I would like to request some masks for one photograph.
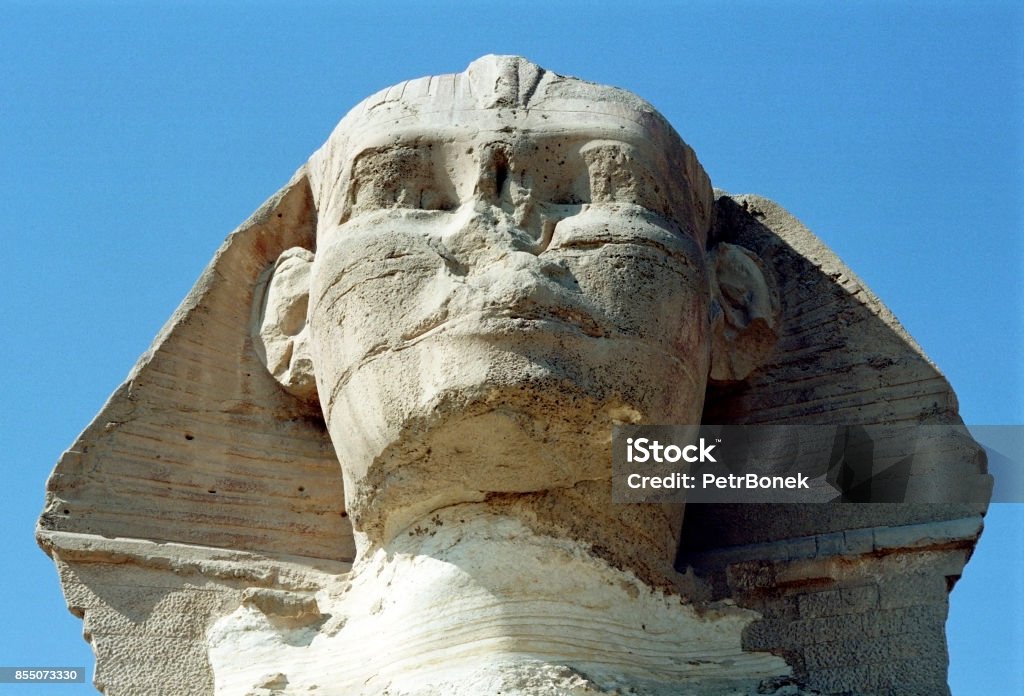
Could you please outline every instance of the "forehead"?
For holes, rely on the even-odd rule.
[[[371,159],[395,154],[396,162],[388,161],[381,174],[400,170],[402,157],[421,167],[430,162],[461,178],[472,175],[474,167],[494,162],[489,145],[495,144],[513,170],[541,166],[579,168],[588,142],[601,141],[604,153],[627,150],[622,156],[630,165],[646,170],[673,208],[673,217],[685,226],[693,226],[698,237],[705,240],[710,227],[713,193],[707,176],[693,152],[652,105],[623,90],[556,75],[520,60],[491,57],[476,62],[464,73],[423,78],[392,86],[364,100],[345,116],[322,147],[311,157],[304,170],[309,176],[320,225],[331,225],[343,218],[354,181],[375,177]],[[546,152],[537,160],[536,152],[545,148],[569,154],[564,165],[561,157],[545,162]],[[505,71],[506,61],[518,70]],[[604,144],[616,144],[620,147],[604,148]]]
[[[594,140],[621,142],[652,161],[661,161],[679,138],[661,126],[656,120],[644,118],[644,114],[502,109],[472,109],[429,114],[420,113],[397,119],[374,119],[371,115],[354,124],[347,134],[347,161],[352,162],[368,151],[395,145],[424,144],[451,146],[452,152],[472,154],[476,145],[504,144],[512,155],[524,153],[540,147],[567,144],[580,144]]]

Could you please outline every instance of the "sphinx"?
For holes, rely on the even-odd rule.
[[[797,221],[768,200],[717,193],[693,152],[655,108],[626,91],[558,75],[518,57],[485,56],[462,73],[421,78],[388,88],[358,104],[287,184],[231,236],[131,375],[54,469],[37,535],[57,564],[70,609],[82,616],[97,657],[96,686],[106,693],[415,694],[941,693],[945,687],[945,599],[980,534],[984,500],[952,495],[940,505],[867,504],[842,506],[617,504],[611,498],[611,429],[620,424],[925,422],[959,426],[950,386],[872,293]],[[966,435],[955,443],[966,476],[985,485],[984,460]]]

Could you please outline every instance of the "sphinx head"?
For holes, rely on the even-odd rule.
[[[622,90],[555,75],[519,58],[487,56],[457,75],[424,78],[385,89],[350,112],[307,166],[318,212],[316,250],[286,250],[266,276],[255,334],[269,369],[299,399],[318,400],[345,474],[347,506],[357,530],[384,529],[380,512],[414,504],[422,511],[498,493],[538,491],[609,478],[610,427],[615,423],[699,423],[707,381],[744,379],[770,351],[778,303],[760,260],[742,246],[709,244],[714,199],[709,180],[690,148],[649,104]]]

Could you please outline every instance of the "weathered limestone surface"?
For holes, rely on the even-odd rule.
[[[185,301],[101,412],[56,466],[37,536],[57,564],[68,605],[80,617],[97,656],[96,686],[108,694],[875,694],[945,694],[947,596],[980,533],[984,505],[941,490],[943,504],[776,505],[615,505],[610,500],[610,431],[615,423],[960,423],[951,387],[876,297],[811,233],[770,200],[715,193],[691,149],[649,104],[621,90],[556,75],[520,58],[487,56],[457,75],[422,78],[383,90],[357,106],[285,187],[230,236]],[[988,485],[978,446],[952,428],[962,481]],[[913,485],[927,486],[934,471],[911,471]]]

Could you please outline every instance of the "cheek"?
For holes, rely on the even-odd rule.
[[[327,365],[334,378],[323,376],[334,382],[352,367],[384,350],[397,347],[409,332],[415,330],[417,298],[430,292],[430,288],[445,264],[422,237],[387,231],[365,233],[345,229],[331,243],[318,250],[312,271],[310,321],[314,353],[319,365]]]
[[[581,292],[598,312],[627,337],[660,344],[668,351],[689,355],[691,351],[707,351],[709,330],[708,315],[710,288],[704,251],[696,241],[662,216],[635,205],[592,205],[579,214],[561,221],[556,227],[552,244],[543,256],[559,260],[573,274]]]
[[[668,256],[660,250],[640,244],[607,244],[595,249],[581,250],[562,250],[557,256],[573,275],[583,296],[616,332],[624,337],[656,342],[673,351],[697,349],[707,342],[709,293],[707,279],[703,266]]]

